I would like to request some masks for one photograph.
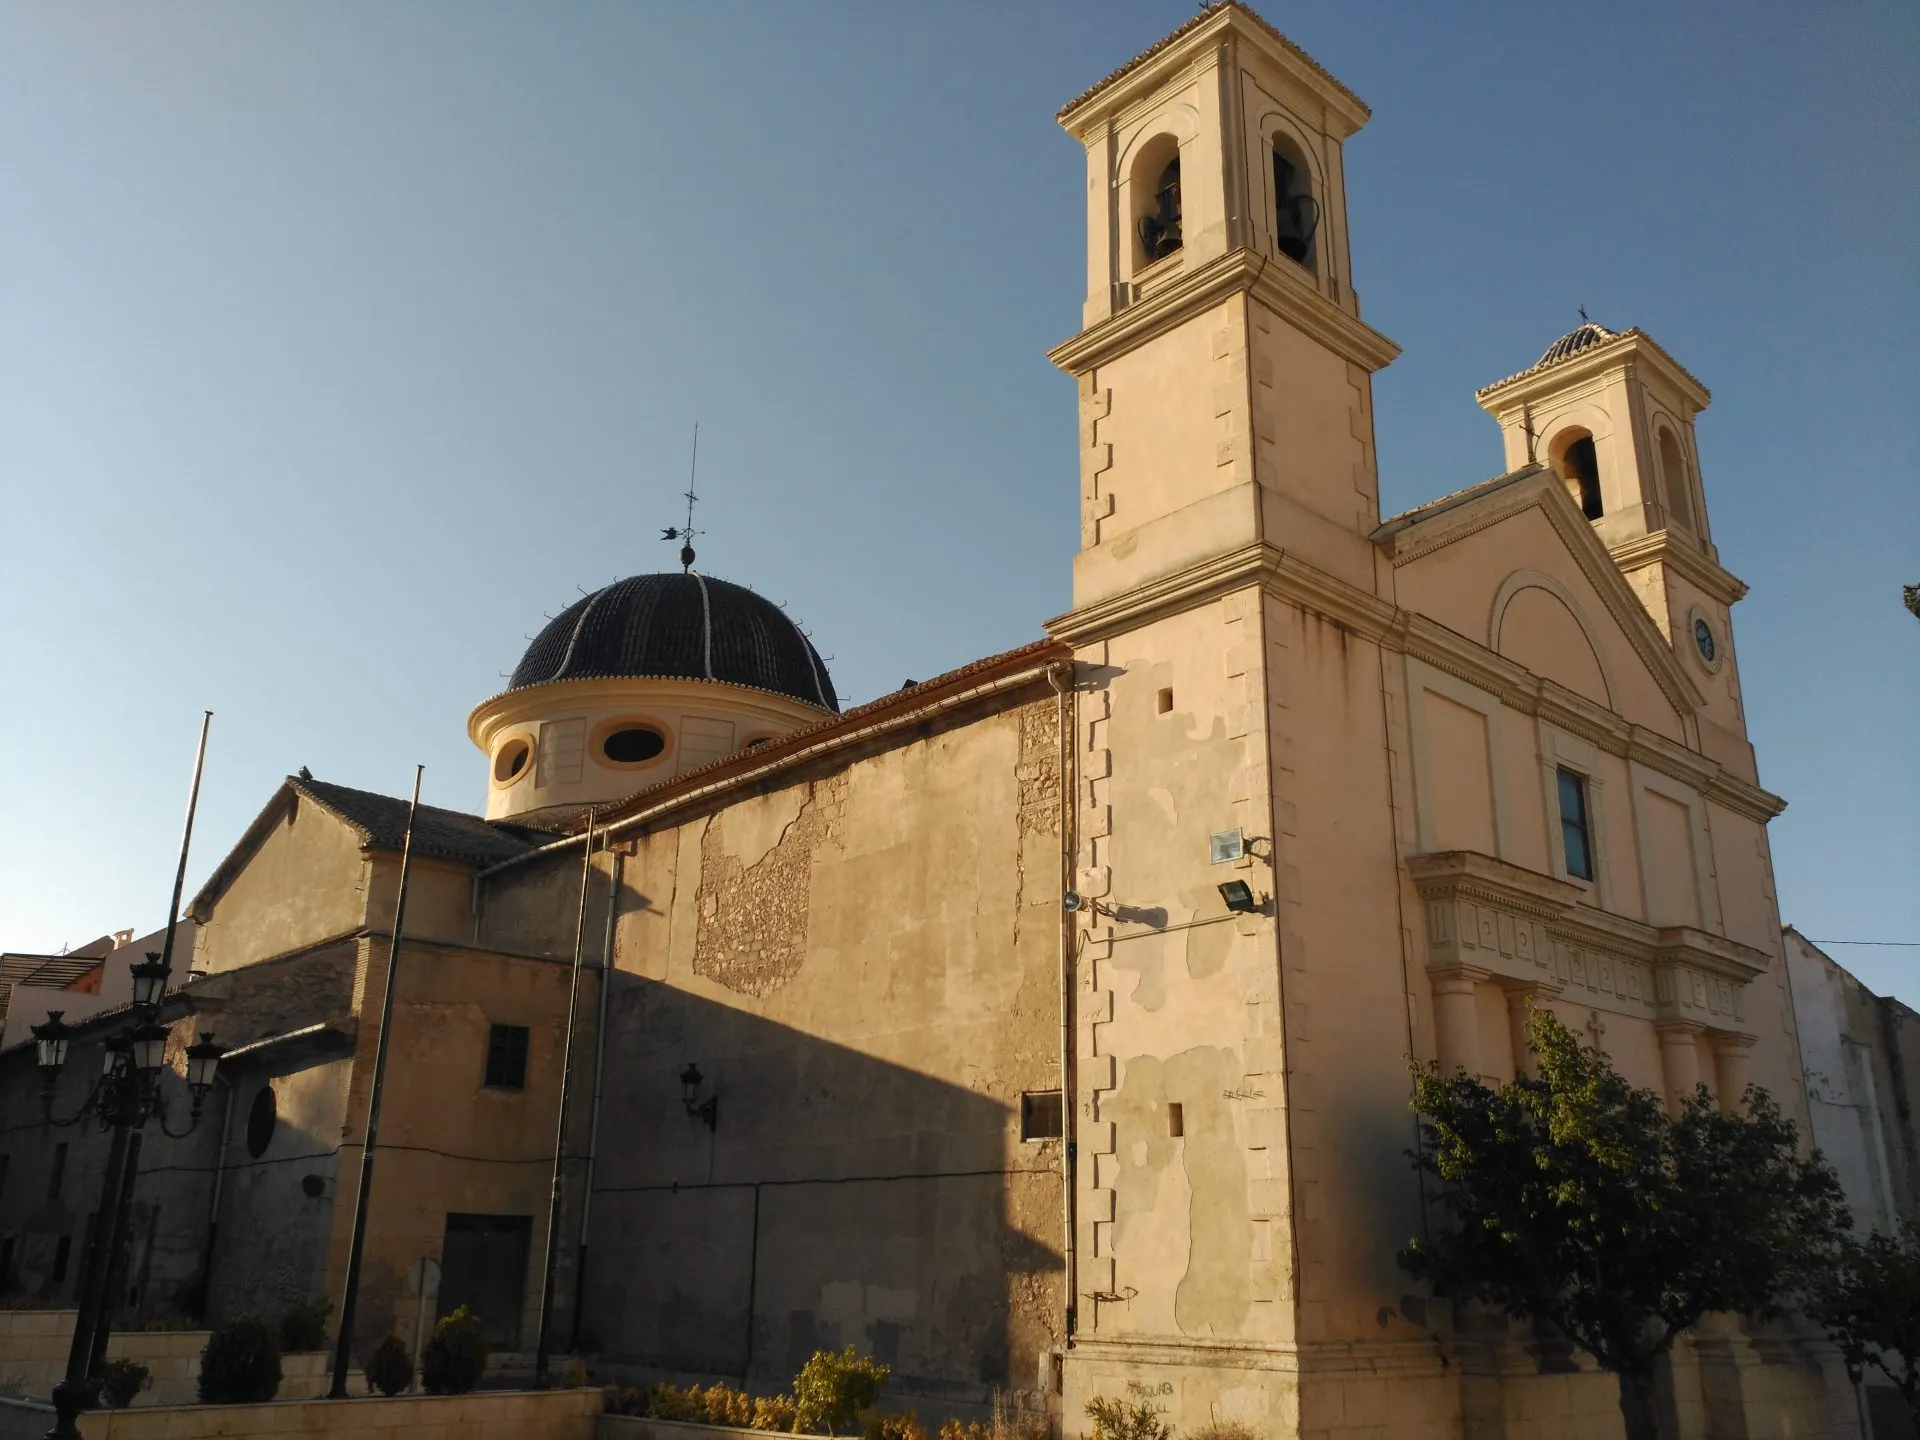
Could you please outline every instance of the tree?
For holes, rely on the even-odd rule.
[[[1857,1377],[1869,1363],[1886,1375],[1900,1394],[1916,1424],[1920,1428],[1920,1224],[1906,1218],[1891,1236],[1874,1230],[1864,1241],[1843,1236],[1834,1262],[1814,1288],[1811,1310],[1843,1352],[1850,1373]]]
[[[1802,1290],[1847,1223],[1837,1178],[1819,1155],[1799,1156],[1796,1131],[1764,1090],[1748,1087],[1744,1115],[1721,1114],[1703,1086],[1672,1119],[1652,1091],[1630,1087],[1598,1050],[1583,1045],[1549,1013],[1535,1010],[1526,1031],[1540,1072],[1495,1089],[1431,1065],[1417,1070],[1414,1102],[1423,1142],[1414,1167],[1440,1181],[1440,1199],[1455,1227],[1412,1242],[1399,1261],[1443,1297],[1488,1305],[1514,1318],[1545,1320],[1616,1376],[1627,1440],[1659,1440],[1651,1380],[1656,1359],[1707,1312],[1728,1311],[1764,1319],[1778,1314]]]

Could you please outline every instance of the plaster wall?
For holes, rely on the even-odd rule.
[[[535,1332],[570,971],[567,965],[417,939],[402,944],[356,1327],[356,1345],[370,1345],[396,1325],[411,1325],[414,1303],[404,1295],[405,1272],[418,1257],[441,1259],[448,1213],[528,1216],[533,1237],[518,1320],[521,1344],[530,1349]],[[353,1055],[345,1107],[346,1118],[333,1193],[350,1197],[358,1185],[359,1149],[372,1082],[374,1025],[385,985],[387,947],[383,936],[360,940],[356,1005],[365,1041]],[[523,1024],[530,1030],[525,1089],[488,1092],[483,1085],[490,1024]],[[324,1273],[327,1294],[340,1294],[352,1219],[350,1202],[332,1206]],[[582,1136],[591,1097],[577,1070],[570,1124]],[[593,1001],[592,976],[582,976],[582,1016]],[[575,1047],[577,1067],[592,1054],[589,1043]]]
[[[471,869],[466,866],[416,855],[411,862],[404,928],[407,936],[464,942],[471,940],[474,928],[471,895]],[[366,925],[373,930],[391,932],[397,898],[401,858],[396,852],[371,852],[366,856],[367,874]]]
[[[993,1385],[1028,1391],[1062,1332],[1060,1141],[1021,1141],[1021,1094],[1059,1088],[1059,745],[1055,699],[1045,690],[1015,706],[946,726],[637,837],[625,858],[584,1318],[590,1348],[636,1375],[723,1376],[783,1385],[812,1349],[852,1343],[895,1366],[889,1394],[978,1406]],[[718,1109],[713,1128],[686,1113],[678,1076],[694,1063]]]
[[[203,917],[195,957],[196,969],[218,973],[358,929],[365,921],[367,898],[367,863],[354,832],[320,807],[289,794],[283,819],[264,837],[257,851]]]

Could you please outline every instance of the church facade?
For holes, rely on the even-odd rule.
[[[1081,331],[1051,354],[1077,390],[1082,528],[1071,606],[1036,643],[842,713],[822,659],[776,606],[697,570],[619,581],[562,612],[468,725],[489,775],[486,818],[428,811],[417,835],[360,1322],[365,1346],[408,1318],[407,1265],[435,1257],[506,1348],[530,1349],[546,1308],[555,1349],[589,1352],[606,1373],[781,1384],[815,1348],[853,1344],[894,1366],[893,1400],[935,1416],[1005,1390],[1077,1427],[1088,1398],[1148,1394],[1179,1428],[1240,1421],[1264,1437],[1618,1435],[1613,1381],[1561,1347],[1501,1326],[1465,1326],[1397,1269],[1394,1255],[1429,1219],[1411,1166],[1408,1055],[1504,1081],[1529,1062],[1518,1028],[1533,1003],[1599,1044],[1630,1079],[1676,1100],[1702,1082],[1730,1106],[1751,1080],[1808,1124],[1766,830],[1785,803],[1761,787],[1745,729],[1730,609],[1745,591],[1714,547],[1694,430],[1709,393],[1647,333],[1582,324],[1526,369],[1477,393],[1502,433],[1505,473],[1395,517],[1379,514],[1370,386],[1398,348],[1361,318],[1348,247],[1342,145],[1369,117],[1356,96],[1247,9],[1216,4],[1060,112],[1086,153],[1088,284]],[[229,1101],[243,1119],[272,1091],[260,1149],[238,1119],[176,1166],[201,1225],[152,1264],[144,1306],[171,1292],[224,1312],[340,1289],[397,874],[396,801],[291,778],[194,902],[197,968],[177,1023],[249,1048]],[[1679,1347],[1666,1390],[1680,1434],[1855,1434],[1852,1393],[1814,1336],[1722,1318]],[[569,1036],[573,1066],[555,1263],[546,1260],[548,1165]],[[285,1263],[226,1263],[220,1245],[251,1244]]]

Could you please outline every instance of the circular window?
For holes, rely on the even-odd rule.
[[[666,747],[665,737],[658,731],[648,726],[630,725],[614,729],[605,734],[600,743],[601,752],[605,759],[617,765],[637,765],[646,763],[661,755]]]
[[[524,737],[513,737],[501,745],[494,756],[493,775],[496,784],[503,785],[512,784],[524,775],[530,767],[532,748],[530,741]]]
[[[1710,664],[1716,659],[1716,645],[1711,627],[1704,618],[1695,618],[1693,625],[1694,641],[1703,659]]]
[[[1715,624],[1702,607],[1693,606],[1688,616],[1687,632],[1692,641],[1698,660],[1709,673],[1717,673],[1721,667],[1723,657],[1720,652],[1719,640]]]
[[[249,1111],[246,1128],[246,1144],[249,1155],[254,1158],[262,1156],[271,1142],[277,1123],[277,1105],[274,1091],[270,1084],[262,1087],[256,1094]]]

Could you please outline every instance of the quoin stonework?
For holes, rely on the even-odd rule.
[[[1702,1082],[1728,1106],[1754,1081],[1811,1124],[1766,831],[1785,803],[1761,786],[1745,723],[1732,609],[1745,590],[1716,549],[1695,430],[1709,391],[1647,331],[1586,322],[1476,397],[1498,427],[1503,473],[1395,517],[1379,514],[1371,384],[1399,348],[1364,319],[1350,259],[1344,144],[1370,117],[1359,98],[1250,10],[1219,3],[1067,105],[1058,120],[1085,151],[1087,283],[1080,331],[1051,352],[1078,405],[1080,528],[1069,609],[1034,643],[843,712],[823,657],[777,606],[698,567],[618,581],[560,612],[468,723],[487,775],[485,816],[423,810],[415,845],[356,1346],[465,1302],[509,1354],[534,1348],[572,960],[582,957],[551,1338],[609,1375],[782,1384],[815,1349],[853,1344],[893,1366],[892,1402],[938,1416],[1008,1393],[1075,1432],[1091,1397],[1149,1395],[1180,1428],[1239,1421],[1261,1437],[1617,1435],[1615,1384],[1561,1344],[1503,1324],[1466,1324],[1399,1271],[1394,1253],[1427,1223],[1413,1169],[1408,1055],[1502,1081],[1526,1065],[1525,1009],[1543,1006],[1672,1103]],[[193,899],[193,977],[169,1000],[178,1047],[204,1029],[232,1048],[212,1125],[146,1147],[120,1322],[176,1311],[210,1319],[341,1291],[407,806],[304,775],[288,778]],[[1680,1434],[1856,1435],[1855,1398],[1829,1349],[1802,1328],[1720,1317],[1678,1347],[1664,1385]],[[9,1154],[0,1243],[6,1288],[59,1299],[98,1179],[97,1136],[44,1144],[24,1026],[49,1007],[23,987],[4,1062]],[[91,998],[60,992],[82,1023],[80,1062],[124,997],[125,943],[100,959]],[[1860,1165],[1888,1207],[1912,1188],[1864,1130]],[[437,1300],[409,1294],[408,1267],[427,1257],[444,1268]]]

